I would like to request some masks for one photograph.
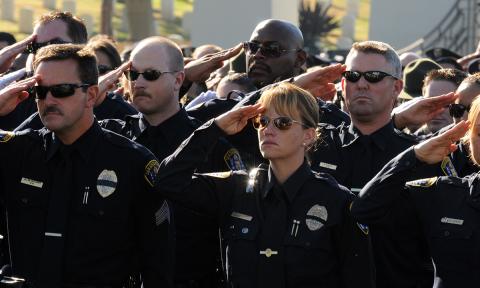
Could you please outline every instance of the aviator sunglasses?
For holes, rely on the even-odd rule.
[[[456,118],[462,118],[466,110],[468,113],[470,110],[470,106],[466,106],[461,104],[457,104],[453,103],[448,106],[450,116]]]
[[[82,88],[84,93],[88,87],[93,84],[57,84],[59,85],[45,86],[33,86],[32,88],[33,92],[37,99],[42,100],[46,98],[49,91],[53,97],[58,98],[63,98],[68,97],[74,95],[76,88]]]
[[[279,44],[279,43],[274,42],[268,43],[263,43],[263,44],[255,42],[244,42],[243,45],[243,49],[250,54],[256,54],[259,49],[261,53],[261,54],[266,57],[273,58],[277,58],[281,56],[283,54],[289,52],[300,51],[300,49],[292,49],[288,50],[286,49],[282,49]]]
[[[150,70],[145,70],[144,72],[140,72],[132,70],[128,70],[124,72],[124,74],[129,81],[136,81],[141,74],[145,80],[150,81],[154,81],[158,79],[162,74],[167,73],[175,73],[179,71],[166,71],[162,72],[157,70],[148,69]]]
[[[399,79],[398,78],[392,75],[382,71],[368,71],[364,72],[354,71],[345,71],[341,74],[347,81],[352,82],[354,83],[359,81],[363,75],[364,79],[370,83],[377,83],[384,79],[386,77],[391,77],[395,79]]]
[[[297,121],[285,116],[282,116],[272,119],[267,116],[263,115],[262,116],[258,116],[252,119],[254,129],[260,130],[265,129],[271,121],[272,121],[275,127],[280,130],[285,131],[283,130],[287,130],[293,125],[291,124],[295,123],[299,124],[307,128],[309,127],[301,122]]]

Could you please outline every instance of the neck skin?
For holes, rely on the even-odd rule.
[[[304,157],[303,152],[301,157],[295,157],[294,159],[290,158],[286,159],[278,159],[270,160],[270,166],[274,175],[279,183],[282,184],[302,165],[304,160]]]
[[[367,122],[368,121],[361,121],[352,117],[351,120],[353,125],[364,135],[369,135],[375,132],[380,129],[386,125],[391,121],[391,117],[390,114],[385,114],[387,115],[382,115],[382,116]]]
[[[180,106],[178,102],[172,101],[172,103],[173,104],[167,105],[171,107],[166,107],[160,111],[155,111],[157,112],[146,115],[148,114],[143,114],[144,117],[148,122],[151,126],[157,126],[159,125],[174,115],[180,110]]]
[[[91,116],[86,118],[86,119],[81,120],[75,128],[67,131],[54,131],[55,134],[63,144],[67,145],[71,145],[72,144],[84,134],[93,124],[94,119],[93,114]]]

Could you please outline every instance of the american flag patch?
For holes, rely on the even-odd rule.
[[[164,201],[162,205],[159,210],[155,213],[155,222],[157,226],[158,226],[165,222],[166,219],[170,224],[170,213],[169,206],[167,202],[168,201]]]

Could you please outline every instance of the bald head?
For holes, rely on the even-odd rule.
[[[129,59],[133,61],[133,60],[144,55],[151,55],[152,62],[160,61],[165,63],[167,69],[171,71],[183,71],[184,65],[183,55],[179,46],[174,42],[166,38],[158,36],[154,36],[145,39],[139,42],[137,46],[133,49]]]
[[[257,38],[258,34],[266,31],[270,34],[275,35],[271,41],[279,41],[283,39],[293,44],[293,48],[302,49],[304,45],[303,35],[301,31],[297,26],[290,22],[282,20],[276,19],[268,19],[259,23],[255,28],[250,38],[252,39]]]

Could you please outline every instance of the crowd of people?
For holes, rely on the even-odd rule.
[[[18,42],[9,34],[0,31],[0,154],[5,164],[0,169],[0,233],[3,237],[0,246],[0,275],[8,287],[164,287],[187,288],[236,287],[366,287],[388,288],[475,287],[480,284],[480,191],[478,169],[480,158],[480,76],[479,69],[480,49],[463,57],[441,47],[424,52],[425,56],[410,52],[400,55],[387,43],[372,41],[354,42],[344,62],[309,68],[301,30],[290,22],[271,18],[258,23],[248,40],[226,49],[210,44],[196,48],[190,58],[174,41],[159,36],[149,37],[119,52],[113,38],[100,34],[89,39],[83,20],[67,12],[52,12],[39,18],[31,35]]]

